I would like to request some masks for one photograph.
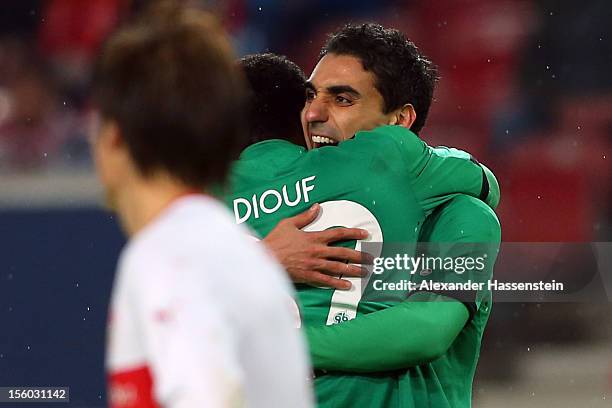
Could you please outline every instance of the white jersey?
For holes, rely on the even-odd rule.
[[[225,208],[209,197],[192,195],[175,200],[161,215],[132,238],[121,256],[111,303],[107,359],[110,387],[109,403],[113,407],[158,407],[176,408],[235,407],[287,408],[312,407],[313,398],[308,380],[307,358],[301,334],[295,328],[290,306],[291,286],[285,273],[265,252],[262,245],[247,237],[247,230],[235,224]]]

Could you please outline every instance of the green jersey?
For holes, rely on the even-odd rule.
[[[485,283],[483,290],[475,291],[472,301],[471,318],[455,340],[448,351],[438,359],[411,369],[400,377],[399,385],[410,388],[414,403],[403,407],[471,408],[472,384],[479,356],[481,340],[492,308],[492,296]],[[421,233],[421,241],[429,243],[429,256],[459,258],[477,258],[485,253],[488,257],[483,272],[449,273],[441,273],[436,275],[435,271],[427,277],[438,276],[437,281],[446,282],[466,282],[470,279],[477,282],[486,282],[493,277],[493,268],[501,239],[501,228],[497,217],[490,207],[481,201],[464,195],[455,197],[451,201],[440,207],[426,220]],[[437,249],[433,243],[443,243]]]
[[[265,236],[281,220],[304,211],[316,202],[321,204],[321,216],[306,230],[322,230],[339,226],[363,228],[370,232],[369,239],[352,243],[357,251],[367,242],[381,243],[373,256],[385,256],[384,242],[416,242],[425,219],[435,208],[461,193],[479,197],[486,195],[487,189],[483,170],[467,153],[454,149],[429,147],[413,133],[399,126],[385,126],[370,131],[357,133],[354,138],[335,146],[324,147],[308,152],[302,148],[282,140],[271,140],[258,143],[246,148],[231,170],[229,182],[229,193],[225,198],[226,203],[234,212],[237,223],[247,223],[261,236]],[[397,299],[376,299],[368,279],[350,278],[353,287],[346,291],[300,285],[296,286],[303,325],[332,324],[350,320],[360,314],[366,314],[380,310],[405,299],[405,294],[397,293]],[[397,386],[397,377],[382,376],[376,380],[360,378],[342,381],[342,393],[373,395],[384,406],[384,402]],[[333,406],[333,396],[319,394],[319,386],[324,391],[326,375],[317,380],[317,393],[321,405]]]
[[[451,293],[453,289],[413,293],[407,300],[377,313],[372,313],[341,325],[306,328],[314,367],[329,372],[316,378],[315,385],[320,406],[333,407],[471,408],[472,383],[479,355],[480,343],[491,309],[491,294],[485,283],[491,278],[501,236],[499,223],[492,209],[480,200],[466,195],[459,195],[436,209],[425,221],[419,238],[424,244],[418,252],[428,256],[454,260],[487,258],[483,269],[473,266],[451,271],[438,265],[427,275],[413,274],[413,283],[432,282],[449,285],[473,282],[484,283],[478,290]],[[458,303],[448,297],[462,301],[472,314],[457,336],[453,334],[449,348],[439,348],[449,335],[444,332],[457,330],[450,302]],[[432,356],[432,350],[439,350]],[[361,386],[364,392],[357,392]]]

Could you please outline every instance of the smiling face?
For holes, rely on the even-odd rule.
[[[317,65],[308,81],[307,98],[301,117],[303,127],[308,148],[316,148],[324,145],[333,144],[352,138],[357,131],[369,130],[382,125],[397,123],[397,112],[383,113],[384,101],[382,96],[375,86],[375,78],[372,73],[364,70],[360,60],[354,56],[329,53],[324,56]]]

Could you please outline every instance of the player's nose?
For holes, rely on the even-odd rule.
[[[323,122],[327,121],[328,114],[327,105],[321,98],[316,98],[306,104],[304,114],[305,121],[309,123],[316,122]]]

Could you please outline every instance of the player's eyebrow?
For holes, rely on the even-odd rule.
[[[352,87],[348,85],[334,85],[326,88],[327,92],[333,95],[337,95],[343,93],[347,93],[356,98],[360,98],[361,94],[357,90]],[[305,85],[307,89],[317,92],[315,86],[308,80]]]
[[[352,97],[357,98],[361,97],[361,95],[357,90],[352,87],[348,85],[333,85],[335,86],[330,86],[326,88],[327,92],[328,92],[333,95],[337,95],[343,93],[347,93],[351,95]]]

